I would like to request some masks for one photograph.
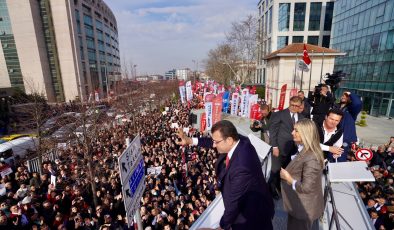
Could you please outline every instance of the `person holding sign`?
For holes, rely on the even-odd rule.
[[[287,230],[311,229],[313,222],[321,216],[324,210],[324,203],[321,178],[323,171],[324,163],[323,153],[320,146],[317,128],[314,122],[308,119],[302,119],[297,122],[292,133],[294,141],[298,146],[299,151],[293,159],[285,169],[282,168],[280,172],[284,210],[288,212]]]
[[[274,206],[272,198],[262,172],[259,159],[255,149],[247,137],[238,134],[235,126],[230,121],[222,120],[213,125],[211,130],[212,134],[212,138],[189,138],[184,134],[182,129],[178,129],[178,135],[180,139],[176,144],[185,145],[196,145],[208,148],[216,148],[219,154],[215,169],[218,176],[218,186],[222,194],[225,210],[223,216],[221,217],[219,229],[246,230],[273,230],[272,219],[274,215]]]

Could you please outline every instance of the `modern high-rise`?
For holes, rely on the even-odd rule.
[[[119,79],[120,71],[120,62],[117,21],[113,13],[103,0],[0,0],[0,87],[19,87],[28,93],[33,92],[43,93],[50,102],[59,102],[77,99],[86,100],[92,92],[98,91],[102,97],[107,94],[107,89],[111,90],[111,82],[115,79]]]
[[[394,9],[394,0],[336,0],[334,10],[332,36],[331,44],[332,48],[347,53],[347,55],[336,59],[334,68],[335,72],[340,70],[347,74],[342,83],[341,88],[338,93],[349,90],[362,96],[363,100],[364,110],[375,116],[383,116],[394,117]]]
[[[255,76],[254,83],[265,84],[266,74],[266,64],[263,57],[292,43],[305,43],[329,48],[330,44],[330,39],[331,25],[334,6],[334,0],[260,0],[258,4],[258,17],[259,35],[258,42],[256,75]]]

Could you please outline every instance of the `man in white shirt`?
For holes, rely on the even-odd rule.
[[[330,162],[337,161],[346,161],[346,158],[344,159],[341,157],[343,153],[343,130],[338,126],[343,116],[343,112],[339,109],[333,109],[329,110],[321,127],[318,129],[319,131],[321,147],[324,152],[325,156]]]

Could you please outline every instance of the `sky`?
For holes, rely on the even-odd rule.
[[[137,65],[137,75],[148,74],[159,74],[163,75],[167,70],[186,68],[203,71],[203,60],[206,59],[209,51],[225,40],[225,35],[231,27],[231,23],[245,19],[247,15],[251,14],[256,15],[258,0],[104,0],[116,16],[117,21],[120,46],[121,65]]]

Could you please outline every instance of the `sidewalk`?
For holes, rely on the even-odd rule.
[[[367,125],[366,127],[361,127],[356,125],[357,135],[360,140],[360,143],[364,145],[364,146],[375,145],[375,146],[387,143],[388,142],[390,137],[394,135],[394,119],[389,120],[388,118],[382,117],[375,117],[367,115],[366,121]],[[360,118],[357,119],[360,120]]]

